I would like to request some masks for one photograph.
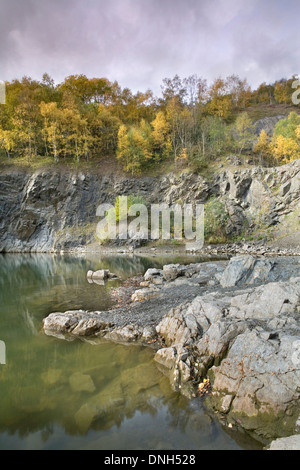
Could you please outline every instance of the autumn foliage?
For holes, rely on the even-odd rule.
[[[300,158],[300,116],[294,112],[289,115],[288,119],[283,119],[278,122],[275,128],[274,134],[272,138],[269,138],[264,130],[262,130],[257,143],[254,149],[256,153],[266,156],[273,156],[278,163],[286,163]]]
[[[0,105],[0,155],[5,158],[26,157],[29,162],[35,158],[52,158],[53,162],[91,160],[109,156],[114,156],[126,172],[138,174],[150,166],[168,160],[182,166],[188,165],[198,168],[226,152],[234,151],[242,154],[254,137],[253,124],[247,112],[248,107],[264,104],[291,104],[293,78],[276,82],[272,85],[262,84],[254,92],[245,81],[234,75],[224,79],[219,77],[210,84],[196,75],[183,79],[176,75],[173,79],[164,79],[161,88],[161,97],[155,97],[151,91],[133,93],[127,88],[122,89],[117,82],[111,82],[105,78],[88,78],[84,75],[71,75],[57,86],[49,75],[45,74],[40,82],[27,77],[6,83],[6,105]],[[263,156],[273,155],[278,161],[283,163],[299,157],[300,129],[299,116],[295,113],[277,125],[272,141],[263,130],[255,148],[256,154]]]

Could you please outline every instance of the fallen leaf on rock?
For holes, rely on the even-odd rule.
[[[207,394],[211,391],[211,387],[210,380],[208,379],[204,379],[202,383],[199,384],[198,389],[199,396],[201,397]]]

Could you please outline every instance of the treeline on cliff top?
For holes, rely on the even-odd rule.
[[[2,158],[11,159],[25,157],[29,162],[36,157],[49,158],[55,162],[71,160],[97,160],[104,156],[115,156],[125,171],[135,174],[169,159],[181,167],[187,166],[194,170],[207,166],[219,156],[231,152],[243,153],[251,147],[256,156],[267,159],[275,164],[287,162],[300,157],[300,120],[296,106],[288,119],[281,121],[276,127],[274,137],[270,138],[264,130],[254,144],[253,108],[285,105],[293,110],[292,101],[294,77],[277,81],[273,84],[262,83],[256,90],[252,90],[246,81],[234,75],[224,79],[218,78],[211,84],[195,75],[182,79],[176,75],[173,79],[165,78],[161,87],[161,97],[155,97],[151,90],[134,93],[128,88],[122,89],[117,82],[111,82],[105,78],[88,78],[84,75],[71,75],[57,86],[48,74],[44,74],[40,82],[27,77],[6,83],[6,105],[0,105],[0,153]]]

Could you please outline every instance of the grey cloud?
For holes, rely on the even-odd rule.
[[[83,73],[89,76],[105,76],[135,90],[150,88],[157,92],[164,77],[172,77],[177,73],[183,77],[195,73],[211,80],[216,76],[236,73],[254,82],[259,79],[275,80],[280,72],[287,73],[296,66],[296,43],[299,47],[299,30],[295,18],[299,18],[299,0],[287,0],[283,3],[276,0],[169,0],[0,0],[0,79],[9,79],[29,75],[39,79],[46,70],[58,82],[71,73]]]

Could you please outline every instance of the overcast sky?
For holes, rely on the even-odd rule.
[[[263,81],[269,82],[300,73],[300,0],[0,0],[0,80],[10,80],[27,75],[40,80],[44,72],[50,73],[57,84],[70,74],[85,74],[89,77],[106,77],[112,81],[117,80],[122,87],[129,87],[135,92],[150,88],[158,95],[163,78],[177,74],[183,78],[195,74],[210,81],[219,76],[227,76],[234,73],[246,78],[253,88]]]

